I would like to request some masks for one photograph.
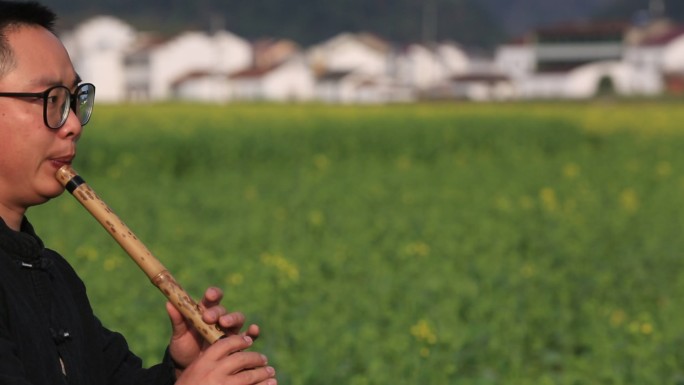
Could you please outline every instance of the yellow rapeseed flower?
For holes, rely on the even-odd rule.
[[[610,322],[613,327],[618,327],[622,325],[625,321],[627,317],[626,318],[626,313],[622,310],[621,309],[617,309],[612,312],[610,316]]]
[[[233,273],[228,276],[226,280],[229,285],[234,286],[238,286],[242,284],[244,280],[243,274],[239,273]]]
[[[118,165],[114,165],[114,166],[109,167],[107,171],[107,175],[109,179],[119,179],[122,175],[121,169]]]
[[[263,253],[261,256],[262,263],[267,266],[274,267],[278,271],[281,276],[291,282],[298,282],[300,275],[298,267],[296,265],[279,254]]]
[[[509,212],[512,210],[513,206],[509,198],[505,196],[498,196],[495,201],[495,206],[501,211],[505,212]]]
[[[672,166],[670,162],[666,161],[660,161],[656,166],[656,167],[655,171],[657,176],[662,178],[667,177],[672,173]]]
[[[407,245],[405,250],[407,254],[411,256],[422,257],[427,257],[430,253],[430,246],[424,242],[418,241],[419,242],[414,242]]]
[[[324,154],[318,154],[314,156],[314,164],[316,168],[320,171],[322,171],[326,170],[329,166],[330,162],[328,157]]]
[[[405,155],[401,155],[398,159],[397,158],[396,165],[399,170],[405,171],[411,168],[412,164],[412,159]]]
[[[105,260],[103,266],[104,270],[110,272],[114,270],[120,266],[121,264],[121,258],[114,256],[110,257]]]
[[[637,211],[639,207],[639,199],[636,192],[633,188],[627,188],[621,192],[619,198],[620,204],[623,209],[629,213],[633,213]]]
[[[563,170],[563,174],[566,178],[571,179],[573,179],[579,175],[580,171],[580,170],[579,166],[574,163],[569,163],[564,166]]]
[[[250,202],[255,201],[258,197],[258,191],[256,187],[254,186],[249,186],[245,188],[244,193],[244,197],[246,201]]]
[[[282,222],[286,220],[287,218],[287,212],[284,208],[280,207],[279,207],[275,209],[273,215],[276,220]]]
[[[525,263],[522,267],[520,271],[521,275],[525,278],[530,278],[536,275],[536,268],[533,264],[529,263]]]
[[[98,259],[99,255],[98,250],[92,246],[82,245],[76,249],[76,256],[81,257],[86,259],[87,261],[92,262]]]
[[[323,212],[322,212],[318,210],[314,210],[309,213],[308,219],[310,224],[316,227],[320,227],[324,224],[325,218]]]
[[[135,155],[131,153],[124,153],[119,155],[118,161],[119,165],[125,168],[133,166],[140,162],[137,161],[137,160]]]
[[[423,342],[430,344],[435,344],[437,341],[437,337],[435,333],[431,327],[426,319],[420,319],[416,324],[411,327],[411,333],[418,341]]]
[[[643,324],[642,322],[640,329],[641,333],[645,335],[649,335],[653,333],[653,326],[651,323],[645,322]]]
[[[415,196],[412,192],[408,191],[405,191],[401,196],[401,200],[403,204],[409,205],[414,203],[416,199],[415,200]]]
[[[540,197],[543,208],[547,211],[551,212],[555,212],[558,207],[558,203],[555,191],[549,187],[544,187],[540,192]]]
[[[519,203],[521,207],[521,208],[525,210],[529,210],[533,208],[534,206],[534,199],[531,197],[526,195],[521,197],[520,196]]]

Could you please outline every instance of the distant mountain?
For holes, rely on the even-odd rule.
[[[491,48],[504,41],[544,25],[567,21],[602,19],[632,20],[643,16],[652,0],[328,0],[125,0],[43,0],[60,14],[63,28],[69,28],[91,16],[105,14],[116,16],[130,23],[138,29],[156,31],[169,34],[188,29],[206,30],[224,28],[249,39],[268,37],[289,38],[303,45],[318,43],[340,32],[371,32],[392,41],[403,43],[427,40],[451,40],[469,47]],[[668,15],[677,20],[684,20],[684,0],[663,0]]]
[[[602,9],[615,3],[619,4],[620,0],[480,0],[501,24],[508,37],[528,32],[538,26],[568,21],[591,20],[596,13]]]
[[[479,0],[336,0],[329,1],[310,0],[77,0],[44,0],[60,13],[66,28],[87,17],[104,13],[122,18],[139,29],[147,29],[171,33],[190,28],[209,29],[213,27],[223,27],[247,38],[270,37],[281,37],[293,39],[301,44],[313,44],[344,31],[358,32],[362,31],[371,32],[391,40],[401,42],[414,42],[424,40],[453,40],[466,45],[493,46],[505,36],[498,22]]]
[[[662,8],[665,16],[678,22],[684,22],[684,1],[680,0],[621,0],[615,1],[599,10],[595,16],[600,19],[607,19],[626,18],[635,21],[648,17],[649,10],[650,6],[658,8],[658,3]]]
[[[607,20],[620,20],[636,22],[650,17],[651,7],[657,8],[662,6],[663,15],[675,21],[684,22],[684,1],[680,0],[481,0],[487,10],[499,21],[506,36],[513,37],[529,32],[537,27],[549,25],[556,23]]]
[[[450,39],[466,45],[491,46],[505,37],[497,21],[488,10],[484,9],[479,0],[333,0],[327,1],[311,0],[138,0],[46,0],[47,4],[59,12],[66,28],[87,17],[104,13],[122,18],[140,29],[156,30],[169,33],[188,28],[209,29],[213,27],[223,27],[247,38],[270,37],[290,38],[302,44],[312,44],[344,31],[368,31],[394,41],[407,42],[438,39],[443,40]]]

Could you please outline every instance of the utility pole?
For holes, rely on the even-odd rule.
[[[665,0],[649,0],[649,13],[652,19],[657,19],[661,18],[665,16]]]
[[[437,0],[422,0],[422,39],[424,43],[434,42],[437,38],[437,29],[438,25],[437,18],[437,6],[436,4]]]

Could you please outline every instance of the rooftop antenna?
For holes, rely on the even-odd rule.
[[[226,29],[225,25],[226,25],[225,19],[223,15],[217,14],[212,14],[210,17],[209,23],[210,31],[213,33],[224,30]]]
[[[665,16],[665,1],[663,0],[649,0],[649,13],[652,18],[655,19],[661,18]]]
[[[429,43],[435,41],[437,37],[437,7],[436,0],[424,0],[422,10],[422,39],[424,43]]]

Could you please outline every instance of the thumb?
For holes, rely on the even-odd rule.
[[[188,327],[183,316],[175,307],[171,302],[166,302],[166,308],[172,327],[172,338],[176,338],[181,336],[188,331]]]

